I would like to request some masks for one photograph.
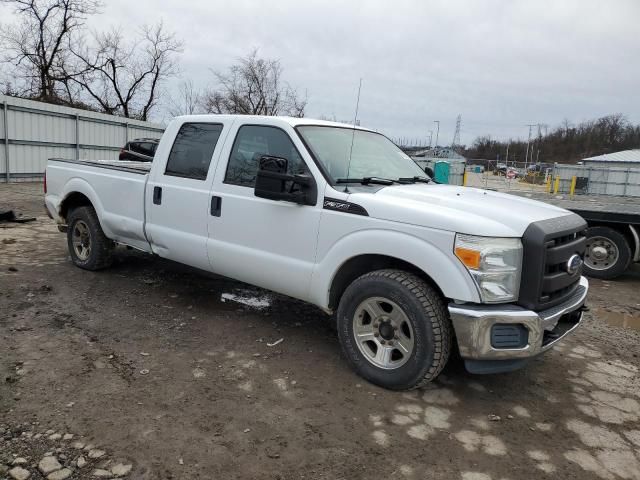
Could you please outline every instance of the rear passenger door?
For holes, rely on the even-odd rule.
[[[166,258],[199,268],[209,270],[210,266],[207,255],[207,220],[209,213],[209,194],[214,176],[220,149],[224,142],[224,136],[229,126],[228,122],[212,123],[189,121],[179,124],[172,124],[165,135],[176,135],[171,146],[160,144],[146,190],[146,233],[154,253]]]

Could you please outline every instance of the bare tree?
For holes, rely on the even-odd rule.
[[[87,47],[72,51],[79,66],[75,69],[81,73],[70,78],[106,113],[122,115],[126,117],[147,120],[151,111],[157,104],[163,86],[167,79],[177,74],[176,54],[182,51],[182,42],[177,39],[174,34],[166,31],[162,22],[155,25],[143,27],[139,37],[128,42],[120,29],[113,29],[109,32],[94,35],[95,48]]]
[[[303,117],[307,99],[298,95],[297,91],[281,80],[283,69],[279,60],[259,58],[257,49],[253,49],[247,56],[239,59],[237,65],[232,65],[226,73],[214,72],[218,82],[218,87],[206,93],[203,100],[204,108],[211,113],[222,113],[268,115],[277,115],[281,114],[299,117]]]
[[[202,94],[194,85],[192,80],[188,79],[180,83],[177,94],[171,97],[168,101],[168,113],[173,117],[183,115],[192,115],[203,111],[202,102]]]
[[[87,16],[97,13],[101,5],[100,0],[0,0],[1,2],[14,6],[15,12],[19,17],[19,22],[15,25],[6,25],[0,31],[0,45],[4,50],[3,62],[11,65],[16,69],[11,76],[14,80],[12,84],[13,91],[18,92],[22,95],[50,102],[61,103],[73,103],[79,91],[73,89],[68,77],[73,74],[68,67],[71,57],[68,46],[74,42],[73,37],[82,27]]]

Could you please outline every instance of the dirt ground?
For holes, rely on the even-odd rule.
[[[0,185],[0,210],[9,207],[38,219],[30,224],[0,224],[0,480],[29,472],[31,479],[51,478],[210,479],[375,479],[382,478],[482,480],[559,478],[564,479],[640,479],[640,268],[636,268],[614,282],[593,281],[585,323],[574,335],[521,371],[502,375],[472,376],[456,362],[429,388],[408,393],[390,392],[370,385],[353,374],[342,360],[337,340],[323,313],[311,306],[223,278],[209,275],[123,248],[114,267],[103,272],[87,272],[74,267],[67,256],[65,237],[44,214],[40,184]]]

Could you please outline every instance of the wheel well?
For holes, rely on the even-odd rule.
[[[73,192],[66,197],[62,202],[60,206],[60,216],[66,220],[68,213],[73,209],[82,206],[92,206],[92,204],[88,197],[81,193],[77,192]]]
[[[625,237],[633,251],[635,247],[635,242],[632,234],[628,224],[621,223],[617,223],[602,221],[596,222],[589,222],[587,227],[604,227],[609,228],[621,234]],[[635,227],[638,228],[638,226]]]
[[[398,258],[382,255],[368,254],[351,258],[342,265],[334,278],[330,288],[329,297],[329,307],[332,311],[336,309],[343,293],[350,284],[360,276],[373,271],[383,269],[396,269],[406,271],[415,274],[427,282],[438,291],[442,298],[446,298],[435,282],[423,271],[414,265]]]

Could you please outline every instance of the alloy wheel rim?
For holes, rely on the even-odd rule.
[[[357,347],[369,363],[377,367],[389,370],[398,368],[405,364],[411,356],[415,347],[415,336],[410,322],[404,310],[394,302],[384,297],[371,297],[360,303],[356,309],[353,320],[353,332]]]
[[[89,257],[91,253],[91,237],[89,229],[86,223],[79,219],[74,225],[72,233],[72,242],[75,254],[82,261],[86,261]]]

